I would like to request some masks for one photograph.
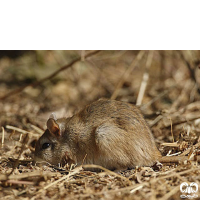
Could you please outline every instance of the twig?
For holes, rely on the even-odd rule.
[[[192,112],[194,113],[189,113],[186,115],[181,114],[183,115],[179,114],[181,113],[176,113],[173,115],[171,115],[172,120],[173,122],[173,126],[181,124],[186,122],[195,120],[200,118],[199,113],[200,112]],[[165,118],[163,116],[162,124],[160,124],[160,127],[161,129],[170,127],[171,125],[171,123],[169,123],[169,120],[165,121],[164,122]]]
[[[196,79],[194,70],[191,66],[189,62],[188,62],[184,56],[183,52],[180,50],[178,51],[177,51],[182,59],[185,63],[189,70],[191,76],[195,83],[197,82]]]
[[[4,184],[8,184],[6,183],[10,184],[23,185],[34,185],[34,182],[28,181],[14,180],[6,180],[8,181],[4,182]]]
[[[151,181],[149,182],[152,184],[156,184],[154,183],[160,181],[158,180],[166,179],[172,177],[176,175],[181,175],[196,171],[199,171],[199,168],[191,168],[193,169],[184,170],[186,171],[177,172],[173,172],[168,175],[159,177],[155,179],[154,179]]]
[[[167,157],[172,157],[177,156],[181,154],[181,152],[176,152],[178,153],[168,154],[167,153]]]
[[[118,95],[119,91],[123,85],[125,81],[136,66],[140,60],[141,60],[144,55],[145,51],[140,51],[137,55],[136,57],[130,65],[126,70],[120,79],[120,80],[115,89],[111,97],[111,99],[116,99],[116,98]]]
[[[16,161],[14,164],[14,165],[11,172],[9,173],[8,177],[12,174],[16,167],[18,166],[19,160],[24,150],[26,143],[27,145],[28,139],[28,134],[26,134],[26,136],[24,138],[20,152]]]
[[[193,85],[194,84],[193,81],[189,80],[185,83],[184,87],[181,92],[177,99],[175,100],[171,106],[170,110],[169,111],[170,113],[175,112],[181,103],[183,101],[184,101],[185,96],[186,96],[190,93],[191,89],[191,88]]]
[[[189,70],[191,78],[192,78],[195,83],[196,87],[198,92],[200,93],[200,90],[199,85],[196,79],[195,73],[195,69],[191,67],[190,63],[188,62],[184,56],[183,52],[180,50],[178,51],[177,51],[182,59],[185,63]]]
[[[45,131],[36,126],[32,124],[31,123],[31,127],[40,134],[43,134],[44,132]]]
[[[13,174],[9,176],[8,180],[9,179],[10,180],[18,180],[28,178],[35,177],[39,176],[39,177],[43,176],[41,177],[49,177],[56,176],[59,174],[56,172],[50,172],[46,173],[41,171],[32,171],[34,172],[20,173],[22,174],[13,175]],[[7,176],[2,174],[0,174],[0,181],[4,181],[8,179],[7,178]]]
[[[133,193],[138,190],[142,189],[144,185],[141,185],[137,187],[136,188],[131,190],[130,193]]]
[[[149,70],[151,66],[153,58],[154,51],[149,51],[146,63],[146,67],[145,71],[143,75],[143,79],[140,87],[138,97],[136,103],[136,105],[140,106],[142,102],[143,97],[146,89],[147,83],[149,79]]]
[[[19,160],[18,163],[20,165],[28,165],[29,163],[35,161],[32,159],[28,159],[24,160]],[[18,159],[15,159],[11,157],[10,157],[7,159],[11,162],[15,163],[17,160]]]
[[[90,168],[96,169],[100,169],[114,176],[116,176],[122,179],[123,180],[127,181],[129,184],[130,185],[132,185],[131,181],[125,177],[118,174],[112,171],[110,171],[110,170],[98,165],[90,164],[92,165],[83,165],[84,170],[86,168],[92,169]]]
[[[4,144],[4,140],[5,132],[4,127],[2,127],[2,147]]]
[[[142,105],[141,107],[140,105],[140,109],[144,110],[145,109],[153,103],[158,100],[162,97],[168,93],[174,88],[176,87],[174,86],[171,87],[161,93],[157,96],[147,103]]]
[[[149,126],[152,127],[156,124],[162,119],[164,118],[162,117],[164,116],[160,115],[156,117],[153,121],[149,123]]]
[[[26,131],[16,127],[8,125],[6,125],[7,130],[8,129],[17,131],[21,133],[25,134],[29,133],[27,134],[31,134],[31,136],[38,137],[40,136],[37,134],[31,133],[33,132]]]
[[[174,144],[174,137],[173,132],[172,121],[171,117],[169,117],[171,128],[171,133],[173,141]]]
[[[40,80],[30,84],[24,86],[20,88],[18,88],[12,91],[1,97],[0,96],[0,100],[4,100],[9,97],[13,95],[17,94],[21,92],[26,88],[30,86],[31,87],[35,87],[46,81],[51,79],[62,71],[67,69],[76,63],[81,60],[81,57],[78,58],[72,61],[68,64],[62,67],[51,74]],[[97,50],[96,51],[92,51],[88,53],[85,55],[85,59],[94,55],[98,53],[99,52],[101,51]]]
[[[83,159],[81,167],[82,166],[83,166],[85,160],[87,156],[87,155],[86,153]]]
[[[192,148],[191,146],[190,148],[189,148],[182,153],[181,156],[184,156],[189,153]],[[200,142],[199,142],[192,147],[195,149],[197,148],[200,147]]]
[[[161,146],[174,147],[179,147],[180,145],[176,143],[178,142],[172,142],[174,143],[162,143]]]
[[[37,192],[42,192],[42,191],[47,189],[53,186],[54,185],[55,185],[60,182],[66,179],[70,179],[68,178],[76,174],[82,170],[82,167],[81,166],[76,168],[72,171],[74,172],[69,172],[69,174],[64,176],[61,178],[49,184],[42,189],[41,189]]]

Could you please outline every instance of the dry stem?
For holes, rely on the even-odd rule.
[[[111,99],[116,99],[116,98],[118,95],[119,91],[123,85],[125,81],[136,66],[142,58],[144,55],[145,51],[140,51],[136,57],[130,65],[125,71],[121,78],[120,78],[119,82],[116,87],[111,97]]]

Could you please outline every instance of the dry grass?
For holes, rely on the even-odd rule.
[[[199,65],[200,51],[156,51],[152,52],[144,51],[102,51],[87,58],[88,52],[72,51],[30,51],[12,59],[12,53],[7,57],[0,57],[0,98],[21,88],[21,92],[0,100],[0,137],[1,141],[0,150],[0,199],[7,199],[128,199],[180,199],[180,183],[185,182],[195,182],[200,186],[200,167],[198,162],[194,161],[200,153],[200,100],[199,89],[200,77]],[[116,172],[110,171],[99,166],[91,166],[101,170],[101,172],[92,172],[87,170],[88,166],[81,166],[70,169],[66,167],[48,166],[35,166],[32,162],[35,141],[39,138],[45,128],[45,123],[50,113],[55,112],[59,117],[70,116],[85,105],[101,97],[106,97],[134,103],[138,102],[152,129],[157,144],[163,155],[186,155],[192,160],[181,163],[174,163],[149,167],[144,167]],[[77,62],[61,72],[60,72],[60,68],[80,58]],[[39,82],[46,77],[50,77],[56,70],[60,73],[45,82]],[[200,198],[200,189],[197,194]],[[35,82],[40,83],[36,87]]]

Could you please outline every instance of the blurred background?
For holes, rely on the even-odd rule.
[[[194,116],[195,120],[199,117],[198,113],[200,94],[199,95],[200,72],[199,67],[200,55],[200,51],[99,51],[87,57],[87,54],[94,51],[0,51],[0,127],[4,127],[7,125],[15,126],[23,129],[30,130],[32,124],[44,130],[46,126],[46,121],[51,113],[55,112],[58,117],[67,117],[72,115],[86,105],[97,99],[104,97],[128,102],[139,105],[151,127],[157,139],[159,136],[168,141],[172,141],[170,123],[181,124],[176,130],[174,125],[173,127],[175,139],[180,137],[180,132],[183,128],[184,123],[189,121],[185,118],[180,120],[180,116],[184,116],[183,109],[187,110],[187,106],[191,104],[195,112]],[[51,74],[74,61],[78,61],[45,81],[37,83]],[[199,130],[196,126],[195,130],[199,135]],[[193,118],[191,123],[195,123]],[[32,84],[36,86],[28,86]]]

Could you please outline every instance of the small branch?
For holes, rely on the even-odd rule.
[[[111,97],[111,99],[116,99],[116,96],[117,98],[119,92],[125,81],[136,66],[140,60],[141,60],[144,55],[145,51],[140,51],[137,55],[136,57],[130,65],[126,70],[120,79],[119,82],[116,87]]]
[[[9,184],[22,185],[34,185],[34,182],[29,181],[17,180],[6,180],[8,181],[4,182],[4,184]]]
[[[159,162],[164,163],[173,163],[184,162],[185,160],[190,160],[188,157],[189,156],[184,156],[178,155],[180,156],[164,156],[161,158],[160,158]],[[197,158],[192,158],[191,160],[193,161],[195,161],[200,162],[200,156],[195,157]]]
[[[181,58],[184,62],[188,68],[190,72],[190,74],[193,80],[196,82],[196,78],[195,75],[194,70],[191,66],[189,62],[188,62],[184,56],[183,52],[181,51],[177,51],[179,54]]]
[[[38,193],[43,191],[51,187],[64,180],[67,180],[72,176],[78,173],[82,170],[82,167],[81,166],[76,168],[72,171],[70,171],[68,175],[66,175],[59,179],[47,185],[42,189],[39,190]]]
[[[174,143],[162,143],[161,146],[174,147],[179,147],[180,145],[176,142],[172,142]]]
[[[174,126],[190,121],[193,121],[200,118],[199,113],[200,112],[194,112],[186,114],[178,113],[179,112],[175,113],[172,116],[171,114],[171,119],[173,123],[173,127]],[[159,126],[161,129],[171,127],[171,121],[170,123],[167,117],[163,117],[162,119],[163,119],[160,125]]]
[[[4,144],[4,140],[5,136],[4,138],[5,134],[5,131],[3,126],[2,129],[2,147]]]
[[[28,139],[28,134],[26,134],[25,138],[24,138],[20,152],[16,161],[14,164],[14,165],[11,172],[9,173],[8,178],[10,176],[18,165],[20,160],[19,160],[25,148],[26,143],[27,145]]]
[[[20,132],[20,133],[27,134],[27,133],[30,134],[30,135],[38,138],[40,136],[37,134],[35,134],[31,132],[23,130],[19,128],[13,126],[7,125],[6,124],[6,129],[8,129]]]
[[[140,109],[143,110],[147,109],[148,105],[149,106],[164,96],[170,92],[171,90],[175,88],[175,86],[171,86],[171,87],[167,89],[161,93],[157,96],[152,99],[152,100],[147,103],[142,105],[141,107],[140,105]]]
[[[173,128],[172,121],[171,117],[169,117],[171,128],[171,132],[173,143],[176,141],[174,141]]]
[[[58,175],[58,173],[56,172],[45,172],[37,171],[33,171],[31,172],[22,173],[18,174],[14,174],[10,175],[8,180],[19,180],[28,178],[32,179],[34,177],[50,177],[50,178]],[[5,181],[7,180],[7,176],[3,174],[0,174],[0,181]]]
[[[189,148],[180,155],[183,156],[184,156],[188,154],[192,148],[191,146],[190,148]],[[195,149],[200,147],[200,142],[199,142],[192,147]]]
[[[141,84],[138,96],[136,103],[136,105],[140,106],[142,102],[144,94],[146,89],[147,83],[149,79],[149,70],[151,66],[153,58],[154,51],[149,51],[148,56],[146,63],[146,67],[145,71],[143,75],[143,79]]]
[[[81,61],[81,57],[78,58],[72,61],[68,64],[62,67],[54,72],[48,76],[40,80],[30,84],[24,86],[16,89],[12,91],[1,97],[0,96],[0,100],[4,100],[9,97],[19,93],[23,91],[26,88],[30,86],[31,87],[35,87],[46,81],[51,79],[62,71],[66,70],[67,69],[79,61]],[[96,51],[92,51],[88,53],[84,56],[85,59],[94,55],[98,53],[99,52],[101,51],[99,50],[94,50]]]
[[[89,165],[83,165],[83,169],[92,169],[90,168],[94,169],[98,169],[102,170],[111,175],[121,178],[123,180],[127,181],[129,185],[132,185],[131,181],[127,178],[123,176],[121,176],[121,175],[110,170],[99,165],[91,164],[87,164]]]

